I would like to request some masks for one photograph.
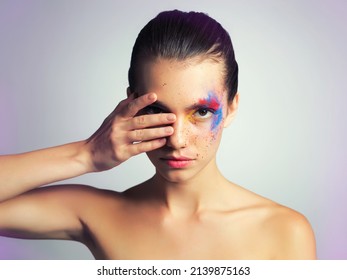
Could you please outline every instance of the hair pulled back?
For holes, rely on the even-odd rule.
[[[155,18],[148,22],[140,32],[136,40],[133,48],[128,76],[130,90],[135,93],[137,84],[137,67],[146,60],[159,58],[170,59],[174,59],[180,61],[200,56],[204,59],[211,59],[224,63],[225,86],[228,91],[228,99],[230,103],[236,94],[238,85],[238,65],[236,61],[232,44],[229,34],[218,22],[204,13],[194,12],[185,12],[174,10],[159,13]]]

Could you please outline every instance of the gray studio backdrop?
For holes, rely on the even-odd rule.
[[[140,29],[160,11],[169,9],[196,10],[205,12],[219,21],[230,32],[240,67],[240,108],[237,118],[224,134],[218,157],[219,166],[230,180],[260,194],[299,211],[308,217],[316,233],[319,259],[347,259],[346,194],[346,141],[346,113],[347,33],[344,21],[347,14],[347,4],[343,1],[268,0],[256,1],[87,1],[83,0],[65,1],[17,1],[1,0],[0,8],[0,154],[17,153],[84,139],[91,135],[126,93],[128,68],[132,46]],[[65,241],[37,241],[0,238],[0,259],[90,259],[93,255],[81,244]],[[145,156],[141,155],[108,172],[87,175],[68,181],[121,191],[150,177],[155,171]]]

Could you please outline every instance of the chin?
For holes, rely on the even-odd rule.
[[[156,176],[159,176],[164,180],[170,183],[180,184],[181,183],[185,183],[189,181],[195,177],[196,173],[191,171],[193,170],[182,169],[165,171],[160,170],[156,169]]]

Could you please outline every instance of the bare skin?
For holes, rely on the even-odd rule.
[[[141,71],[141,83],[135,94],[128,93],[128,98],[119,104],[95,134],[88,140],[24,154],[0,157],[0,235],[24,238],[52,238],[78,240],[86,245],[97,259],[315,259],[315,244],[313,232],[305,217],[297,212],[253,193],[227,180],[218,169],[215,158],[224,128],[231,123],[237,111],[239,96],[228,102],[221,73],[221,64],[207,60],[201,61],[178,62],[158,59],[143,65],[147,71]],[[116,167],[129,158],[145,151],[156,168],[156,173],[151,179],[122,193],[79,185],[61,185],[39,188],[37,187],[90,172],[98,172]],[[199,106],[212,97],[217,101],[220,115]]]

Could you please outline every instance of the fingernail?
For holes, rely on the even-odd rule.
[[[165,132],[168,133],[172,133],[173,132],[173,128],[169,126],[165,128]]]
[[[167,120],[170,121],[175,121],[176,118],[174,114],[170,114],[167,116]]]
[[[149,101],[150,100],[155,100],[156,96],[156,94],[152,93],[148,96]]]

